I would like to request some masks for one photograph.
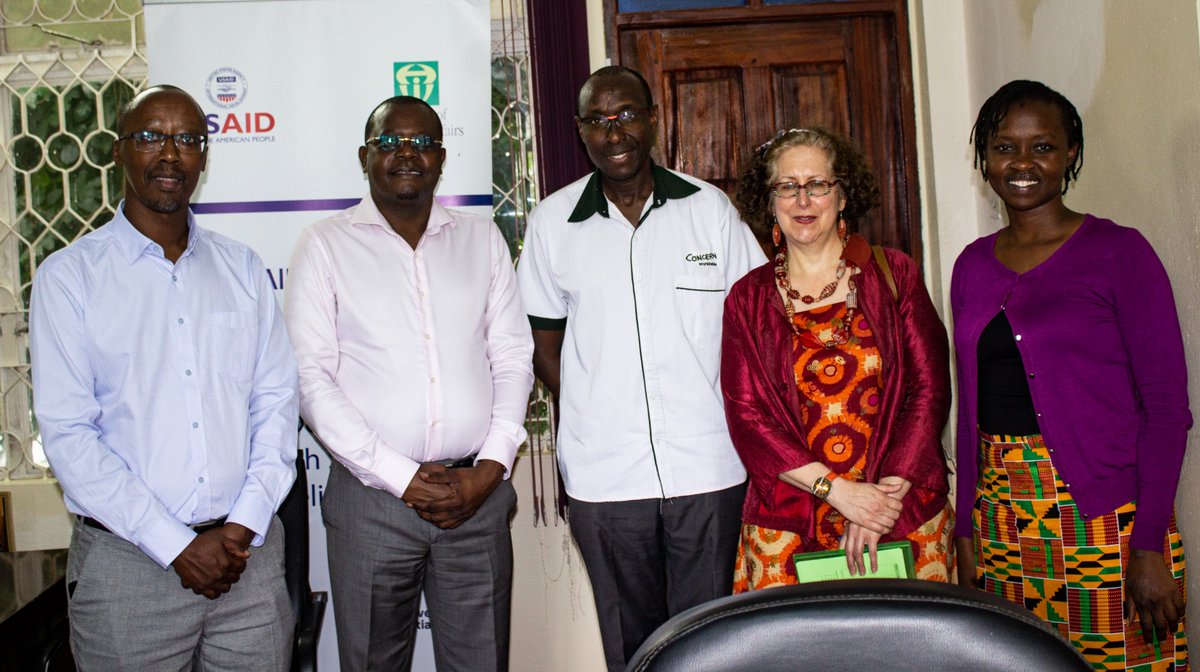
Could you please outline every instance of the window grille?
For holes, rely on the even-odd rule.
[[[115,135],[109,130],[120,107],[146,82],[141,0],[3,0],[0,6],[0,120],[5,150],[0,160],[0,480],[46,478],[48,473],[31,410],[31,385],[27,344],[27,308],[33,272],[45,257],[109,219],[120,197],[119,173],[113,169],[111,154]]]

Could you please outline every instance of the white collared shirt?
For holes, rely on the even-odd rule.
[[[546,198],[529,216],[526,237],[517,272],[522,301],[536,329],[566,328],[561,358],[560,420],[557,447],[566,489],[572,498],[588,501],[620,501],[699,494],[734,486],[745,480],[745,473],[728,435],[719,378],[723,300],[735,281],[767,259],[725,194],[703,181],[655,166],[655,193],[648,201],[636,229],[602,194],[596,174],[581,179]]]
[[[509,468],[526,435],[523,423],[533,380],[531,331],[517,294],[510,253],[500,231],[490,219],[433,205],[427,227],[414,250],[388,224],[369,196],[357,205],[304,229],[295,247],[286,286],[286,319],[299,364],[301,414],[331,453],[364,484],[402,497],[421,463],[477,454]]]

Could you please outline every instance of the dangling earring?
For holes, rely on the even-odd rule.
[[[839,218],[837,230],[838,236],[844,243],[847,239],[847,227],[844,219],[839,212]]]
[[[778,223],[774,223],[772,230],[772,237],[773,243],[775,247],[779,247],[781,243],[782,234]]]

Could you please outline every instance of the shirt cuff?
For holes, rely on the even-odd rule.
[[[1130,548],[1158,552],[1164,552],[1166,542],[1165,538],[1173,511],[1173,501],[1169,498],[1142,497],[1138,502],[1134,520],[1134,526],[1129,542]]]
[[[275,513],[274,509],[269,507],[265,509],[260,505],[245,502],[245,498],[239,498],[234,504],[226,519],[227,523],[241,524],[255,533],[250,545],[254,547],[262,546],[265,541],[265,536],[270,527],[271,521]]]
[[[502,465],[505,470],[503,478],[506,480],[510,478],[514,461],[518,450],[527,437],[527,433],[523,427],[500,422],[493,420],[492,430],[485,439],[477,454],[476,463],[485,459],[494,461]]]
[[[137,544],[142,551],[164,569],[168,569],[174,561],[194,539],[196,535],[189,527],[173,519],[161,519],[146,528],[142,535],[143,542]]]
[[[356,465],[343,462],[344,466],[365,485],[388,492],[397,498],[402,499],[414,477],[419,470],[420,464],[408,457],[391,451],[381,450],[375,454],[375,462],[370,470],[361,469]]]
[[[529,315],[528,318],[532,329],[538,330],[557,331],[562,331],[566,329],[567,317],[559,318],[551,318]]]

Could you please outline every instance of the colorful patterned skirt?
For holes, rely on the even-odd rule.
[[[1084,520],[1052,462],[1041,435],[1021,436],[981,435],[980,472],[973,515],[977,578],[983,589],[1026,607],[1058,629],[1097,670],[1128,670],[1162,672],[1182,672],[1189,669],[1184,622],[1156,646],[1144,644],[1138,622],[1123,622],[1124,576],[1136,505],[1131,502],[1105,515]],[[1184,553],[1180,536],[1173,517],[1163,547],[1181,594],[1186,592]]]
[[[794,554],[803,550],[803,539],[794,532],[767,529],[756,525],[744,524],[742,528],[734,574],[734,592],[739,593],[776,586],[797,584],[795,566],[792,559]],[[954,528],[952,509],[948,504],[942,511],[906,536],[915,546],[915,574],[917,578],[946,582],[949,576],[948,568],[953,566],[953,547],[951,537]]]

